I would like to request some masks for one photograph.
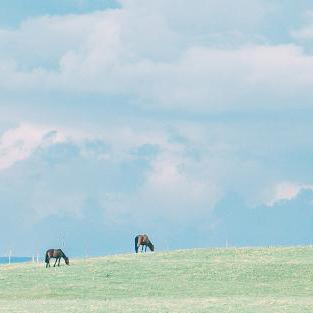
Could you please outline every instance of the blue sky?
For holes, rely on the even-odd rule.
[[[209,0],[185,1],[181,0],[149,2],[144,0],[96,1],[31,1],[3,1],[0,17],[0,216],[0,255],[11,249],[18,255],[28,255],[52,247],[63,246],[72,255],[98,255],[132,251],[134,235],[147,232],[158,250],[192,247],[224,246],[226,241],[232,246],[312,244],[311,224],[313,209],[312,141],[313,23],[313,4],[308,1],[291,2],[256,0],[221,1]]]
[[[99,10],[119,7],[119,4],[113,0],[95,0],[91,1],[85,0],[47,0],[43,1],[37,0],[30,0],[26,2],[22,0],[14,0],[12,1],[4,1],[1,5],[0,19],[2,27],[15,27],[25,19],[37,17],[44,15],[55,15],[78,14],[84,14]]]

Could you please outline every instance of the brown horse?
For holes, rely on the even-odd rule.
[[[69,265],[69,260],[68,258],[61,249],[50,249],[46,251],[45,257],[46,269],[49,265],[50,268],[50,260],[51,258],[55,258],[56,260],[54,264],[54,268],[55,267],[57,262],[58,262],[58,266],[60,266],[60,262],[61,258],[63,258],[66,264]]]
[[[145,253],[147,249],[147,245],[149,247],[151,251],[154,251],[154,246],[151,242],[146,234],[142,235],[137,235],[135,238],[135,250],[137,254],[140,246],[142,246],[142,247],[141,251],[142,253],[145,246]]]

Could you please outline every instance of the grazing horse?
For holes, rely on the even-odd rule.
[[[154,251],[154,246],[151,242],[146,234],[142,235],[137,235],[135,238],[135,250],[137,254],[140,246],[142,246],[141,252],[143,252],[143,249],[145,245],[145,253],[147,249],[147,245],[149,247],[151,251]]]
[[[55,267],[57,262],[58,262],[58,266],[60,266],[60,262],[61,258],[63,258],[66,264],[69,265],[69,260],[68,258],[61,249],[50,249],[46,251],[45,257],[46,269],[49,265],[50,268],[50,260],[51,258],[55,258],[56,260],[54,264],[54,268]]]

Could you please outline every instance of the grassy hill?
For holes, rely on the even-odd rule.
[[[278,313],[313,312],[313,247],[298,247],[297,248],[223,249],[184,250],[165,253],[134,254],[95,258],[84,260],[72,260],[71,266],[45,269],[43,265],[23,264],[0,266],[0,313],[29,312],[35,313],[64,312],[86,313],[91,312],[108,312],[113,313],[144,312],[199,313],[204,312],[217,313],[246,313],[259,312]]]

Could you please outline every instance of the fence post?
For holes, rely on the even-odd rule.
[[[10,257],[8,259],[10,265],[11,263],[11,257],[12,251],[10,248],[9,253],[8,257]]]

